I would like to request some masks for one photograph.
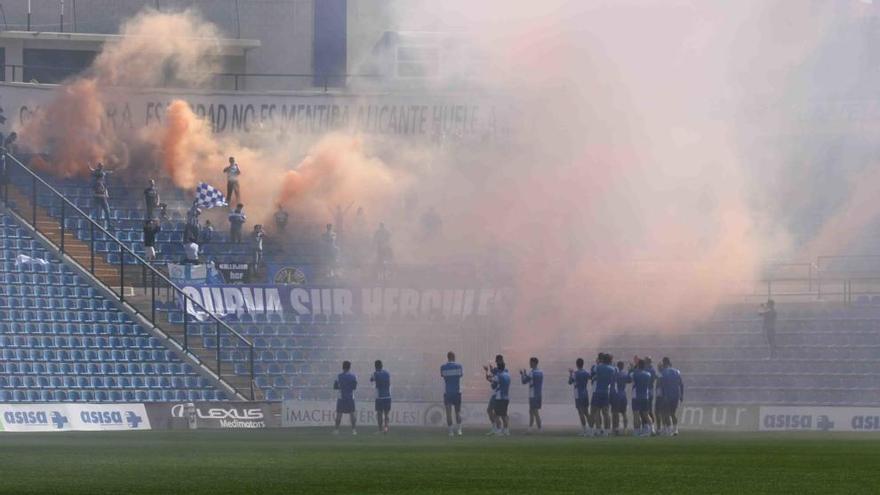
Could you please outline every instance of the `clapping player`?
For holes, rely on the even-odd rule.
[[[583,357],[576,360],[576,369],[569,369],[569,384],[573,385],[575,404],[582,427],[582,436],[590,436],[590,432],[587,425],[587,418],[589,414],[588,390],[588,386],[590,375],[588,371],[583,369],[584,363]]]
[[[530,370],[520,369],[521,383],[529,385],[529,432],[533,431],[533,426],[541,433],[542,427],[540,413],[542,402],[543,372],[538,367],[538,357],[530,357]]]
[[[351,364],[348,360],[342,363],[342,373],[338,374],[337,378],[334,384],[333,388],[338,391],[338,396],[336,408],[335,427],[334,434],[338,434],[342,416],[344,414],[349,414],[352,428],[352,435],[356,435],[356,423],[355,404],[353,395],[354,391],[357,387],[357,379],[355,375],[350,372]]]
[[[457,426],[457,434],[462,436],[461,399],[461,379],[463,375],[463,369],[461,365],[455,361],[455,353],[450,350],[447,354],[448,361],[441,366],[441,377],[443,378],[445,386],[444,397],[444,401],[449,437],[454,435],[452,412],[454,408],[455,413],[455,422]]]
[[[374,364],[375,370],[369,380],[375,384],[376,392],[375,409],[377,417],[378,427],[379,428],[377,433],[381,432],[387,434],[389,430],[389,417],[391,405],[390,380],[390,375],[388,371],[383,369],[383,364],[381,360],[376,360]]]

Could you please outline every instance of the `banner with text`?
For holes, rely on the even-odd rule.
[[[206,310],[220,317],[235,314],[279,313],[286,317],[380,317],[393,318],[439,316],[450,318],[463,318],[473,315],[492,315],[504,310],[505,290],[492,288],[428,289],[381,287],[362,288],[275,286],[236,285],[220,286],[201,286],[187,285],[182,287],[183,291]],[[187,313],[203,318],[202,311],[187,301]]]
[[[148,430],[152,428],[143,404],[60,404],[0,404],[0,431],[16,432],[39,431],[105,431]]]
[[[198,429],[260,429],[279,426],[277,419],[272,417],[270,406],[267,402],[195,402],[196,418],[196,424]],[[146,403],[146,409],[154,429],[162,428],[171,429],[187,429],[186,402],[170,402],[168,403]]]
[[[760,411],[760,431],[834,431],[857,432],[880,432],[880,408],[874,407],[824,407],[802,406],[783,406],[765,407],[761,406]]]
[[[509,111],[506,106],[482,97],[467,95],[421,95],[383,94],[371,95],[292,93],[258,93],[186,90],[108,90],[105,95],[103,125],[118,131],[136,131],[145,127],[162,125],[167,107],[173,101],[179,99],[187,102],[196,115],[207,120],[215,134],[290,134],[319,136],[332,131],[344,131],[411,138],[439,139],[444,137],[481,142],[504,137],[509,131],[506,124]],[[57,90],[55,86],[8,83],[0,83],[0,123],[0,132],[19,128],[41,109],[47,107]]]
[[[758,406],[716,406],[696,405],[683,408],[679,413],[679,427],[690,429],[756,431],[758,427]],[[335,417],[335,403],[331,401],[303,401],[289,400],[282,403],[281,427],[333,426]],[[446,426],[445,409],[443,403],[422,402],[393,402],[389,419],[392,426]],[[541,408],[542,423],[549,427],[574,427],[579,424],[578,414],[573,404],[545,404]],[[487,426],[486,402],[464,402],[461,413],[464,426],[471,427]],[[508,406],[511,425],[515,427],[524,427],[528,425],[528,403],[513,403]],[[356,408],[358,423],[364,425],[373,425],[376,421],[373,401],[357,401]]]

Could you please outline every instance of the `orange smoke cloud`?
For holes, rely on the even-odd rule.
[[[121,40],[107,43],[86,73],[64,83],[50,103],[40,109],[18,130],[23,146],[35,152],[49,152],[50,159],[36,162],[46,171],[65,176],[85,174],[95,162],[103,162],[113,168],[123,168],[129,165],[128,147],[142,145],[137,136],[120,129],[115,129],[105,121],[108,98],[124,96],[128,88],[158,87],[163,85],[198,86],[218,67],[218,32],[214,26],[205,22],[192,10],[175,13],[163,13],[148,9],[121,25]]]
[[[122,157],[115,150],[116,134],[103,126],[104,105],[100,98],[98,84],[93,80],[79,80],[73,83],[60,87],[56,96],[50,106],[38,110],[34,116],[19,131],[24,145],[29,148],[40,150],[48,149],[53,151],[53,159],[51,164],[41,160],[36,163],[45,170],[67,177],[88,172],[87,167],[101,161],[116,166]]]
[[[404,182],[404,178],[390,169],[378,158],[367,156],[362,139],[341,134],[331,134],[325,136],[310,149],[308,154],[296,167],[283,175],[278,202],[287,208],[310,218],[322,218],[327,216],[328,209],[353,203],[364,207],[375,216],[387,214],[391,205]]]
[[[181,100],[175,100],[167,107],[163,126],[144,130],[141,136],[144,140],[153,144],[157,160],[176,186],[186,189],[193,189],[199,180],[205,180],[216,174],[217,165],[221,164],[222,156],[220,146],[211,134],[210,124],[197,117],[186,102]]]

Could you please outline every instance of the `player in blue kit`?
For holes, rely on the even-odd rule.
[[[490,430],[486,435],[495,435],[497,432],[497,424],[496,426],[497,417],[495,413],[495,400],[496,400],[494,392],[490,396],[487,408],[487,414],[489,418],[491,426]],[[496,355],[494,364],[492,364],[482,367],[486,373],[486,380],[491,384],[495,376],[504,363],[503,355]]]
[[[656,383],[658,375],[653,365],[652,359],[649,355],[644,358],[646,364],[645,369],[651,376],[651,385],[649,389],[649,394],[648,401],[649,399],[648,411],[651,421],[652,427],[651,434],[653,435],[657,433],[655,429],[654,429],[657,424],[656,404],[655,397]]]
[[[357,387],[357,379],[355,375],[350,372],[351,364],[349,361],[343,361],[342,366],[342,373],[338,374],[333,388],[338,391],[338,396],[336,408],[335,427],[334,434],[338,434],[341,421],[343,414],[349,414],[352,428],[352,434],[356,436],[356,420],[354,396],[354,392]]]
[[[591,405],[591,411],[593,418],[593,423],[596,429],[595,436],[606,436],[611,428],[611,418],[609,410],[611,401],[612,393],[616,383],[617,373],[617,369],[612,366],[612,355],[605,353],[599,353],[598,359],[598,363],[592,376],[592,380],[594,384],[594,390]]]
[[[588,396],[588,386],[590,375],[588,371],[583,369],[584,363],[583,357],[576,360],[576,370],[569,369],[569,379],[568,383],[573,386],[575,403],[582,428],[582,436],[590,436],[590,432],[587,425],[587,418],[589,414],[588,405],[589,407]]]
[[[493,391],[494,400],[493,404],[494,408],[494,414],[496,419],[495,434],[498,435],[510,436],[508,410],[509,402],[510,376],[504,362],[502,360],[498,365],[491,382],[491,386]]]
[[[378,431],[387,434],[389,430],[389,417],[391,406],[390,375],[388,371],[383,369],[383,364],[381,360],[376,360],[374,364],[375,370],[371,376],[370,381],[374,383],[376,391],[375,408],[378,426]]]
[[[663,433],[667,435],[678,436],[677,421],[677,410],[684,397],[684,386],[680,371],[672,367],[669,357],[664,357],[661,362],[661,369],[659,382],[663,397]]]
[[[612,401],[611,406],[613,429],[615,435],[625,434],[628,425],[627,414],[627,404],[626,385],[632,381],[628,371],[624,370],[625,364],[623,361],[618,361],[615,380],[615,392],[612,396]],[[623,427],[622,432],[619,428],[621,422],[621,418]]]
[[[530,357],[530,370],[520,370],[521,382],[529,385],[529,432],[533,432],[533,427],[536,427],[537,432],[543,432],[540,414],[540,410],[542,406],[543,373],[538,367],[538,357]]]
[[[653,381],[652,375],[646,369],[646,363],[644,359],[639,359],[635,368],[631,373],[633,388],[632,408],[634,417],[634,435],[639,436],[649,436],[651,433],[652,423],[650,413],[649,391],[652,385]]]
[[[461,379],[463,375],[463,369],[461,365],[455,361],[455,354],[451,351],[447,353],[448,362],[441,366],[440,372],[445,384],[444,401],[449,436],[452,437],[456,431],[458,435],[462,435],[461,400]],[[452,412],[454,408],[455,415],[455,422],[458,430],[454,430]]]

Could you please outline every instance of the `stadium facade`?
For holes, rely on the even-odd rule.
[[[146,9],[170,12],[192,9],[218,28],[222,37],[222,69],[213,82],[216,88],[265,91],[337,88],[380,81],[384,87],[418,85],[423,81],[462,73],[465,54],[461,41],[452,34],[402,30],[393,13],[403,2],[368,0],[202,0],[187,2],[160,0],[84,0],[61,2],[53,0],[34,0],[4,4],[4,23],[0,29],[0,63],[6,66],[4,81],[57,82],[86,68],[104,43],[116,41],[122,23]]]

